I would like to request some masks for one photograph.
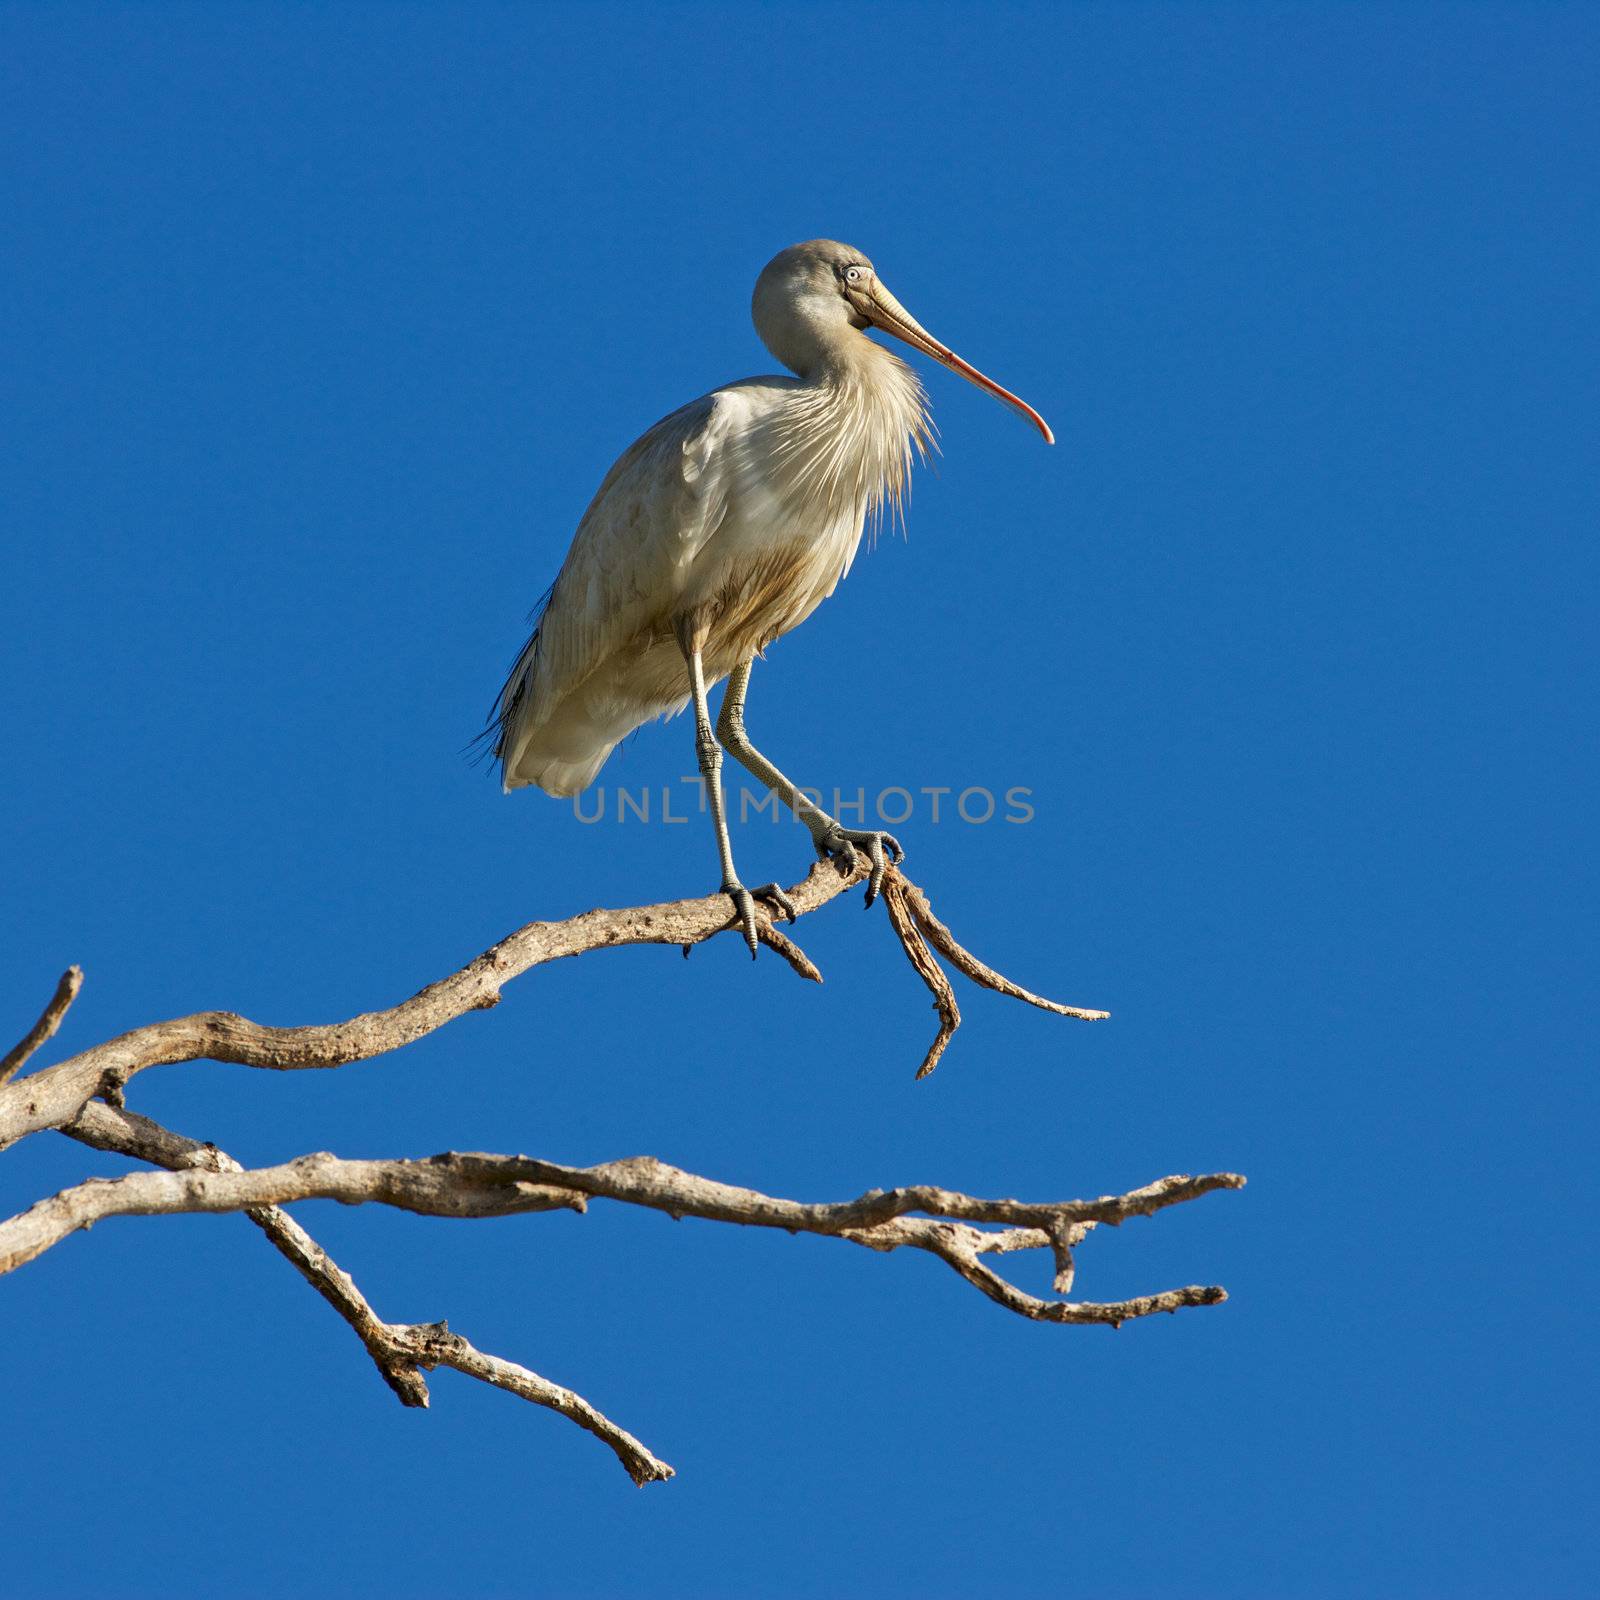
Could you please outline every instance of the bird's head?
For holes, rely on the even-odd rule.
[[[812,240],[784,249],[767,264],[757,281],[751,309],[757,332],[774,357],[805,377],[838,352],[849,350],[849,341],[868,328],[876,328],[914,347],[1018,411],[1036,426],[1048,444],[1055,440],[1043,418],[1025,402],[977,370],[928,333],[880,281],[868,257],[852,247],[833,240]]]

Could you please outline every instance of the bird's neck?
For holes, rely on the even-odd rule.
[[[810,488],[844,511],[847,501],[863,515],[899,511],[908,488],[912,462],[933,448],[933,431],[924,391],[913,369],[866,336],[851,330],[848,338],[829,342],[827,358],[803,374],[781,424],[781,452],[810,482]]]

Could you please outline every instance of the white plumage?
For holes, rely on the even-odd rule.
[[[721,803],[720,754],[704,703],[705,686],[731,674],[721,742],[800,813],[822,852],[848,854],[852,841],[866,842],[877,866],[886,836],[845,831],[808,801],[744,739],[741,713],[749,663],[774,640],[806,619],[849,569],[868,519],[902,502],[915,454],[925,454],[933,436],[922,384],[907,365],[863,334],[871,326],[902,339],[1022,411],[1051,439],[1039,414],[938,343],[885,289],[860,251],[819,239],[782,251],[760,274],[751,307],[757,330],[768,349],[796,375],[746,378],[690,403],[651,427],[613,466],[585,514],[535,629],[497,700],[492,730],[506,790],[533,784],[555,795],[575,795],[591,783],[618,742],[643,723],[697,701],[697,745],[722,848],[725,890],[733,894],[754,949],[749,896],[734,876]]]
[[[681,710],[690,694],[674,623],[687,614],[706,622],[705,673],[713,682],[805,620],[849,569],[868,517],[904,492],[912,450],[930,437],[922,384],[905,364],[869,340],[859,339],[863,370],[830,374],[822,383],[779,377],[745,379],[693,402],[656,424],[617,461],[584,516],[547,605],[501,699],[504,787],[534,784],[557,796],[578,793],[592,781],[616,744],[645,721]]]

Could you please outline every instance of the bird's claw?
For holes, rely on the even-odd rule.
[[[755,900],[760,899],[771,903],[777,916],[793,922],[797,920],[797,911],[790,898],[780,886],[773,882],[752,890],[735,881],[722,884],[721,892],[733,900],[735,919],[754,960],[757,956],[759,944],[755,912]]]
[[[793,902],[781,886],[774,881],[750,891],[754,898],[770,901],[779,919],[786,919],[792,923],[797,921],[798,914]]]
[[[869,908],[878,895],[890,863],[897,865],[905,858],[905,851],[894,836],[881,830],[854,830],[835,824],[815,838],[820,857],[837,860],[847,873],[856,869],[856,847],[860,846],[867,856],[871,869],[864,903]]]

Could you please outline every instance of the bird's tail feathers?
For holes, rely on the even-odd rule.
[[[679,693],[667,698],[647,698],[634,694],[619,694],[604,682],[592,679],[566,695],[559,704],[545,712],[536,726],[510,726],[500,748],[506,790],[533,784],[556,796],[573,796],[590,786],[618,743],[643,724],[656,716],[669,716],[682,709],[687,697]]]

